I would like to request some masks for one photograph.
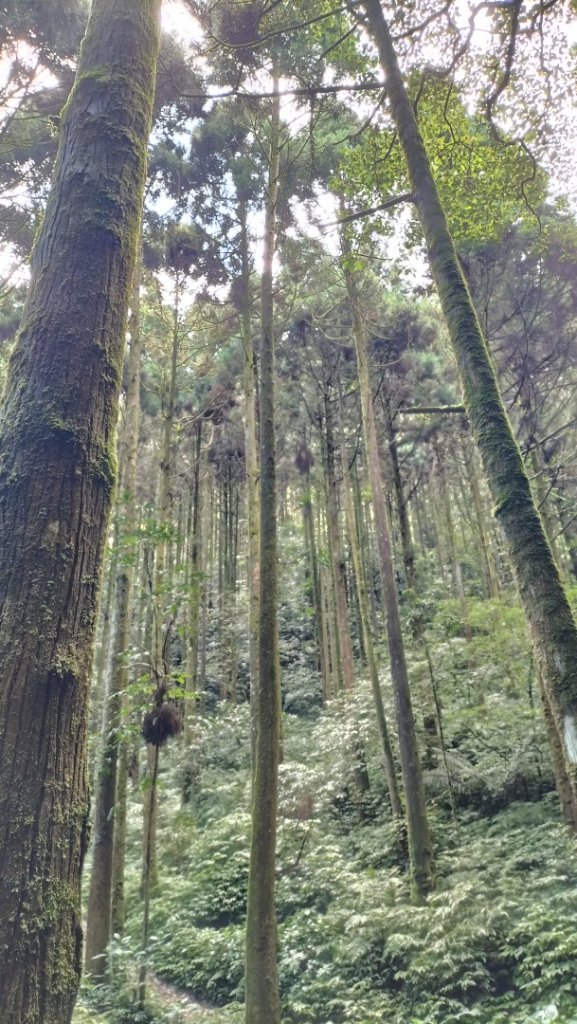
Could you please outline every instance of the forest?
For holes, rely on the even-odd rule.
[[[0,1018],[7,1024],[577,1024],[577,195],[576,0],[292,0],[0,0]]]

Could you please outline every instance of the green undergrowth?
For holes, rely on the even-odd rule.
[[[538,703],[534,700],[531,662],[518,609],[493,602],[471,602],[472,642],[463,639],[454,603],[445,602],[429,625],[435,690],[442,718],[432,725],[433,693],[427,664],[418,648],[409,654],[437,861],[438,889],[423,907],[410,904],[406,864],[388,813],[369,687],[362,683],[349,703],[336,701],[320,712],[285,716],[280,806],[278,874],[279,966],[286,1024],[545,1024],[577,1024],[577,860],[574,847],[561,826]],[[176,744],[162,759],[159,834],[160,882],[153,901],[148,962],[155,975],[214,1007],[196,1011],[214,1024],[235,1024],[243,1018],[243,934],[248,863],[249,797],[248,767],[249,709],[240,706],[194,722],[192,748],[186,755]],[[141,921],[139,893],[139,805],[135,795],[131,813],[131,854],[128,878],[129,915],[126,932],[115,953],[129,963],[137,954]],[[181,807],[182,778],[194,778],[192,802]],[[365,768],[371,784],[366,792],[357,783]],[[385,701],[392,719],[390,692],[384,676]],[[77,1018],[78,1024],[97,1024],[90,1019]]]

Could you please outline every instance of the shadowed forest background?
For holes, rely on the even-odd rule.
[[[558,2],[316,4],[187,0],[93,0],[90,28],[85,0],[0,1],[0,385],[5,394],[0,429],[0,659],[6,666],[0,686],[0,813],[0,1022],[7,1024],[475,1024],[577,1022],[577,627],[577,223],[575,219],[575,6]]]

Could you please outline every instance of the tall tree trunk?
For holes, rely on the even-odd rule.
[[[410,521],[408,513],[408,503],[405,497],[399,461],[398,449],[396,439],[396,432],[392,414],[387,400],[385,411],[385,427],[391,465],[391,473],[396,502],[406,585],[409,590],[416,590],[416,584],[414,562],[414,548]]]
[[[378,732],[382,748],[383,763],[392,816],[399,821],[403,819],[403,811],[392,750],[384,707],[370,624],[369,607],[364,572],[359,545],[348,458],[342,434],[342,413],[341,415],[341,460],[348,531],[350,539],[353,564],[357,585],[361,623],[363,633],[364,645],[376,714]]]
[[[336,473],[336,442],[334,434],[333,415],[330,395],[327,390],[324,397],[325,449],[325,461],[327,500],[328,543],[331,563],[336,621],[336,632],[335,637],[337,648],[339,673],[345,692],[352,692],[355,684],[355,674],[346,595],[345,564],[339,517],[338,481]]]
[[[546,466],[539,447],[534,443],[530,452],[530,461],[533,478],[534,491],[544,528],[556,566],[561,576],[563,572],[561,557],[558,544],[558,538],[560,531],[559,523],[555,521],[557,519],[556,510],[552,504],[550,493],[549,479]]]
[[[459,262],[433,176],[428,156],[400,70],[392,39],[379,0],[363,0],[370,31],[376,43],[386,80],[391,113],[406,160],[415,202],[427,244],[432,269],[457,362],[468,416],[479,448],[496,509],[496,514],[505,534],[509,555],[524,611],[529,625],[538,667],[551,700],[558,729],[563,738],[575,789],[577,778],[577,628],[537,510],[532,497],[529,481],[500,396],[490,355]]]
[[[345,268],[345,279],[351,304],[358,371],[364,441],[366,449],[380,564],[383,601],[385,610],[391,674],[395,696],[400,757],[405,797],[412,892],[415,899],[421,899],[434,888],[434,861],[410,689],[398,604],[390,532],[386,508],[378,448],[374,408],[370,382],[366,335],[358,301],[356,282],[352,273]],[[343,249],[346,255],[349,250],[347,239],[343,237]]]
[[[376,547],[371,513],[372,513],[369,482],[365,464],[359,474],[357,459],[356,461],[351,474],[353,486],[357,527],[369,603],[371,632],[374,637],[378,632],[378,625],[377,592],[378,588],[375,584],[373,558],[373,553]],[[361,489],[361,481],[368,497],[364,500]]]
[[[85,960],[86,971],[96,980],[104,978],[107,972],[106,950],[111,932],[112,883],[116,785],[122,701],[128,682],[127,652],[128,648],[133,570],[131,559],[126,557],[127,536],[134,527],[140,404],[140,371],[141,349],[140,318],[140,274],[137,269],[134,283],[130,327],[130,343],[125,415],[120,444],[120,482],[118,499],[117,568],[107,701],[105,707],[102,742],[95,791],[92,865],[87,912]]]
[[[273,75],[273,97],[270,127],[269,175],[265,212],[264,250],[261,283],[261,383],[260,396],[261,430],[259,638],[256,747],[252,791],[252,818],[246,928],[246,1024],[280,1024],[280,1002],[277,960],[277,928],[275,902],[275,872],[281,708],[277,610],[276,448],[275,443],[274,386],[274,347],[273,262],[276,240],[275,228],[280,158],[280,113],[279,80],[276,71]]]
[[[242,299],[241,324],[244,360],[243,382],[245,405],[245,445],[248,563],[249,624],[249,661],[251,696],[252,730],[252,751],[254,760],[256,737],[257,706],[256,702],[258,673],[259,573],[259,473],[257,439],[256,373],[255,358],[252,337],[250,290],[250,264],[248,242],[246,201],[239,204],[239,218],[241,227]]]
[[[303,473],[303,491],[302,498],[304,533],[309,556],[316,641],[317,641],[318,661],[321,675],[323,698],[327,700],[330,687],[330,677],[325,640],[325,629],[323,601],[319,566],[317,556],[312,499],[312,481],[308,467]]]
[[[460,607],[464,634],[468,643],[472,641],[472,633],[469,618],[467,601],[463,583],[461,567],[456,548],[455,534],[452,511],[452,504],[447,481],[444,462],[438,445],[434,444],[437,478],[438,482],[447,544],[447,552],[453,587],[454,596],[458,599]]]
[[[152,588],[152,630],[150,660],[152,687],[156,690],[166,684],[169,671],[167,660],[170,639],[165,629],[166,608],[169,601],[170,584],[169,580],[168,535],[171,525],[172,499],[172,448],[177,390],[177,373],[180,343],[179,321],[181,281],[177,271],[175,279],[170,369],[166,399],[163,410],[163,421],[161,442],[157,507],[157,526],[161,534],[155,546]],[[157,816],[156,781],[145,789],[143,801],[143,860],[142,887],[154,889],[158,883],[157,846],[156,842]],[[157,747],[147,742],[147,771],[149,780],[157,778],[159,755]]]
[[[200,620],[202,587],[201,583],[202,561],[202,521],[203,499],[201,483],[202,441],[202,418],[198,417],[195,426],[195,442],[192,496],[192,516],[188,573],[189,592],[188,613],[185,700],[184,713],[185,745],[189,746],[192,720],[197,701]],[[191,797],[186,781],[182,795],[185,802]]]
[[[145,1005],[147,990],[147,965],[146,960],[150,936],[150,911],[152,890],[157,881],[153,876],[153,864],[152,860],[156,826],[159,758],[159,746],[147,744],[150,786],[149,811],[145,822],[142,889],[143,913],[141,959],[138,981],[138,1004],[141,1009]]]
[[[122,739],[118,756],[114,820],[111,907],[111,921],[110,930],[112,935],[121,935],[124,930],[126,912],[125,905],[125,875],[127,828],[129,760],[129,749],[127,739]]]
[[[468,484],[472,494],[476,526],[481,547],[482,558],[488,596],[492,599],[498,599],[500,592],[499,582],[492,555],[485,525],[485,518],[477,476],[474,455],[474,450],[468,435],[464,435],[462,442],[466,475]]]
[[[134,266],[146,167],[146,145],[150,126],[158,37],[159,0],[94,0],[73,90],[64,112],[53,186],[33,257],[29,294],[0,419],[0,647],[2,670],[0,701],[0,821],[11,824],[0,831],[0,873],[4,882],[0,921],[0,1004],[3,1024],[66,1024],[70,1021],[80,972],[79,880],[87,838],[86,723],[95,616],[102,555],[115,472],[114,442],[127,312]]]
[[[330,567],[324,565],[323,580],[326,610],[328,649],[331,674],[330,698],[336,698],[342,691],[342,670],[340,652],[338,641],[338,633],[334,587],[334,579]]]

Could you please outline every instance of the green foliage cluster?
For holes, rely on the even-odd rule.
[[[441,198],[448,215],[452,233],[458,244],[478,242],[498,238],[509,225],[544,200],[544,175],[533,167],[525,151],[512,142],[497,142],[483,118],[469,114],[462,98],[452,84],[431,80],[417,90],[419,122]],[[375,208],[375,214],[365,228],[386,234],[392,230],[390,212],[378,214],[379,197],[392,197],[410,191],[406,170],[394,132],[380,126],[371,132],[366,132],[360,145],[349,148],[341,161],[339,186],[360,205]]]

